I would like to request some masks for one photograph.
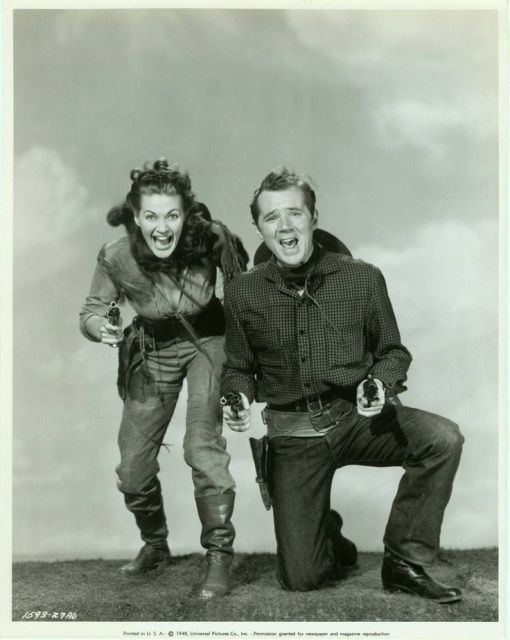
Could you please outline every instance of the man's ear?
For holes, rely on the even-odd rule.
[[[258,237],[262,240],[263,240],[263,237],[259,229],[257,224],[255,222],[251,223],[255,226],[256,233]]]
[[[317,229],[318,225],[318,211],[319,210],[315,209],[312,217],[313,227],[313,229]]]

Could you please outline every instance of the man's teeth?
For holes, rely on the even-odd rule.
[[[291,239],[281,240],[280,243],[283,247],[289,248],[294,247],[297,243],[298,242],[297,239],[293,238]]]

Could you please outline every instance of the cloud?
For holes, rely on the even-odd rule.
[[[76,257],[76,243],[80,241],[80,233],[92,222],[96,224],[101,212],[91,204],[89,194],[77,175],[56,150],[34,146],[14,160],[14,249],[16,276],[22,279],[38,279],[66,265]]]
[[[287,11],[288,24],[302,47],[322,57],[324,62],[322,73],[339,82],[360,87],[363,91],[375,134],[385,146],[412,145],[427,153],[435,160],[446,143],[444,135],[462,126],[464,134],[485,138],[497,132],[497,80],[494,62],[497,58],[497,24],[494,12],[357,11],[307,12]]]
[[[483,220],[470,224],[457,220],[446,219],[424,224],[414,229],[411,242],[404,246],[396,246],[370,244],[360,245],[353,249],[354,254],[381,267],[387,279],[392,299],[399,310],[397,315],[410,331],[417,335],[438,325],[445,336],[455,332],[460,340],[485,336],[490,344],[494,342],[494,323],[497,312],[497,221]]]
[[[497,24],[495,12],[437,11],[373,11],[344,10],[340,11],[286,11],[287,23],[302,46],[322,53],[324,57],[330,57],[350,67],[365,78],[382,64],[409,63],[430,69],[446,69],[458,58],[459,49],[465,50],[465,64],[471,65],[490,56],[494,49],[490,38],[496,34]]]
[[[436,159],[446,153],[447,139],[445,135],[465,124],[466,118],[463,110],[454,108],[447,104],[438,104],[422,102],[415,100],[404,100],[385,105],[375,111],[374,116],[376,129],[386,146],[393,148],[408,145],[429,153]]]

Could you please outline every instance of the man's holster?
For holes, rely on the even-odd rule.
[[[262,499],[266,510],[270,510],[271,506],[271,499],[268,487],[268,453],[269,441],[267,435],[262,436],[264,437],[258,438],[249,437],[249,441],[256,470],[256,482],[258,483]]]

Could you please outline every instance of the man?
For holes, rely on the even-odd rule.
[[[402,344],[382,273],[375,267],[347,256],[331,253],[313,243],[313,231],[317,224],[314,191],[305,179],[284,169],[268,174],[254,194],[250,209],[257,231],[273,255],[272,259],[237,277],[227,288],[225,297],[227,361],[223,371],[221,392],[240,392],[244,408],[237,413],[224,406],[224,419],[233,430],[242,431],[250,426],[250,403],[255,399],[267,405],[262,415],[268,430],[270,458],[269,482],[277,543],[279,581],[285,589],[304,591],[318,588],[337,575],[341,565],[355,562],[351,543],[340,535],[341,518],[330,507],[330,489],[335,470],[345,465],[402,466],[405,471],[398,488],[384,535],[385,549],[381,576],[385,590],[403,591],[444,604],[462,599],[460,590],[436,583],[424,570],[433,563],[439,547],[440,528],[460,458],[463,438],[456,424],[442,417],[400,405],[396,395],[401,392],[412,357]]]

